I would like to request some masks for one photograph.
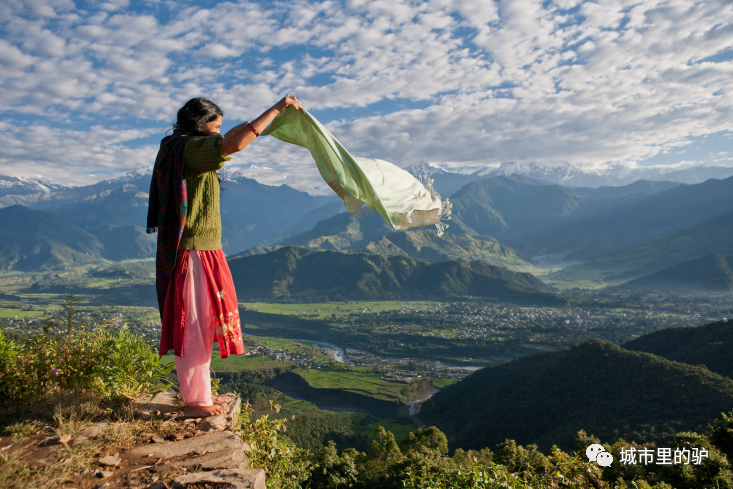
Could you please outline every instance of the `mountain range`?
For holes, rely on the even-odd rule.
[[[711,179],[696,185],[680,185],[658,193],[642,197],[630,202],[593,211],[584,215],[574,216],[560,222],[522,234],[519,238],[506,240],[507,244],[529,255],[562,253],[566,261],[587,261],[629,246],[635,245],[656,237],[676,232],[711,219],[733,210],[733,176],[723,180]]]
[[[515,272],[478,261],[454,261],[432,262],[405,256],[388,256],[330,251],[319,251],[298,247],[287,246],[265,254],[234,256],[227,259],[239,298],[249,300],[299,300],[322,301],[365,299],[440,299],[466,297],[475,297],[527,304],[555,305],[564,304],[565,300],[552,293],[550,288],[530,274]]]
[[[525,271],[532,268],[526,257],[512,249],[501,245],[492,238],[480,239],[448,233],[438,236],[437,230],[429,228],[422,228],[406,231],[394,231],[379,214],[373,213],[363,216],[352,216],[347,213],[340,213],[334,216],[321,221],[308,231],[282,241],[280,245],[302,246],[313,249],[346,251],[347,250],[376,254],[409,256],[434,261],[457,260],[479,260],[493,265],[504,266],[510,269]]]
[[[664,270],[684,262],[697,259],[711,254],[728,255],[733,254],[733,210],[683,230],[650,239],[641,243],[605,255],[584,263],[570,266],[555,274],[569,277],[587,275],[596,275],[610,282],[626,281]]]
[[[460,382],[443,389],[423,404],[419,415],[422,420],[443,430],[456,448],[473,449],[495,445],[511,437],[519,444],[536,443],[545,452],[553,445],[572,450],[576,433],[581,429],[608,442],[620,438],[639,443],[654,441],[660,443],[669,442],[676,431],[704,430],[708,423],[733,407],[733,379],[712,371],[704,366],[693,366],[670,358],[697,362],[720,350],[714,345],[722,339],[730,346],[730,327],[725,322],[698,328],[673,328],[643,337],[621,346],[602,340],[589,340],[568,350],[531,355],[500,365],[482,368]]]
[[[681,263],[713,255],[730,256],[733,231],[733,177],[686,185],[668,181],[640,180],[624,186],[570,187],[546,181],[534,180],[520,174],[500,175],[493,173],[457,174],[423,166],[453,203],[453,216],[446,234],[440,237],[430,227],[396,233],[376,213],[358,217],[348,215],[338,197],[312,196],[285,186],[265,186],[236,172],[222,172],[222,199],[223,247],[229,256],[250,249],[252,255],[287,246],[420,258],[433,261],[476,260],[518,271],[536,271],[543,267],[564,268],[547,279],[580,283],[618,284],[670,269],[661,275],[635,283],[634,287],[655,289],[674,282],[676,290],[701,289],[703,283],[715,283],[718,290],[727,290],[724,259],[709,259],[703,267],[693,263],[687,273]],[[4,266],[16,269],[50,269],[104,260],[152,257],[156,237],[144,233],[150,173],[132,173],[123,177],[82,187],[65,187],[28,179],[0,178],[0,208],[19,204],[57,215],[65,224],[73,225],[79,240],[71,243],[35,231],[25,232],[24,224],[15,229],[6,227],[4,232],[9,254]],[[504,165],[499,173],[525,168]],[[699,277],[692,279],[688,272],[696,267]]]
[[[105,225],[117,227],[136,226],[142,229],[146,222],[151,174],[135,172],[123,177],[80,187],[69,187],[51,186],[36,182],[32,185],[22,179],[6,180],[5,194],[0,197],[0,208],[21,205],[37,210],[51,211],[84,228]],[[226,253],[235,253],[252,247],[278,233],[286,233],[310,212],[339,199],[335,197],[311,196],[287,186],[266,186],[235,172],[223,172],[222,177],[221,213],[223,229],[222,244]],[[127,234],[118,231],[117,236],[124,241],[122,247],[131,246],[140,241],[139,232]],[[146,244],[139,251],[152,257],[154,249]],[[35,191],[44,187],[48,191]]]
[[[22,271],[55,270],[73,267],[104,264],[108,260],[119,260],[145,258],[153,255],[156,241],[139,226],[114,226],[97,223],[77,223],[58,213],[30,209],[20,205],[0,209],[0,270],[18,270]]]
[[[628,185],[640,180],[655,181],[665,181],[689,184],[701,183],[711,178],[722,179],[733,176],[733,167],[697,166],[677,170],[662,168],[629,168],[623,165],[617,165],[604,168],[593,168],[567,164],[547,165],[549,164],[507,162],[496,166],[489,166],[476,170],[452,172],[437,168],[426,163],[412,165],[406,169],[416,176],[424,175],[434,179],[434,187],[445,197],[449,197],[463,186],[474,181],[499,176],[521,175],[527,178],[570,187],[587,187],[596,188],[606,186],[612,187]]]

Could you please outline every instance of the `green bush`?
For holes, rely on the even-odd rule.
[[[250,420],[251,413],[255,412],[248,403],[243,404],[240,416],[241,427],[239,431],[243,440],[248,443],[251,449],[248,455],[251,466],[265,470],[268,487],[278,489],[299,489],[304,480],[310,475],[308,458],[309,452],[299,448],[285,435],[287,428],[287,418],[276,419],[272,418],[267,414],[261,415],[254,421]],[[279,413],[281,407],[270,401],[270,408],[275,413]]]
[[[75,318],[80,311],[75,307],[77,302],[70,294],[63,306],[65,312],[61,318],[47,320],[39,335],[30,337],[21,346],[0,333],[0,397],[15,403],[26,403],[44,401],[57,391],[75,392],[93,394],[105,399],[129,398],[156,385],[162,377],[174,368],[174,364],[162,365],[157,354],[145,338],[132,333],[125,327],[118,331],[112,331],[111,324],[103,321],[95,326],[80,322]]]

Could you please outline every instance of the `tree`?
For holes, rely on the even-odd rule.
[[[334,441],[329,441],[327,446],[316,451],[311,458],[311,474],[305,485],[306,488],[331,489],[337,489],[341,487],[350,487],[357,481],[358,477],[355,461],[355,450],[347,450],[339,457]]]
[[[729,414],[722,413],[722,419],[715,420],[715,421],[710,427],[711,432],[710,441],[715,445],[718,450],[725,454],[729,463],[733,465],[733,410]]]

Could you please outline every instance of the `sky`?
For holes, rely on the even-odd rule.
[[[424,162],[451,171],[472,171],[506,162],[578,165],[590,171],[619,167],[733,166],[733,4],[728,0],[571,0],[299,1],[144,1],[0,0],[0,131],[5,142],[0,147],[0,174],[38,178],[63,185],[83,185],[152,167],[159,143],[173,123],[177,109],[192,97],[203,96],[215,101],[225,112],[223,132],[237,123],[255,118],[287,94],[294,95],[353,155],[386,160],[403,167]],[[326,187],[307,151],[264,136],[236,155],[228,167],[268,185],[285,184],[317,194]]]

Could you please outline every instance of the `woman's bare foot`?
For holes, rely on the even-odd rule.
[[[188,406],[184,405],[184,417],[189,418],[200,418],[219,415],[228,413],[228,409],[218,404],[214,404],[210,406]]]
[[[212,402],[215,404],[224,404],[230,402],[231,400],[230,396],[225,395],[223,396],[212,396]]]

